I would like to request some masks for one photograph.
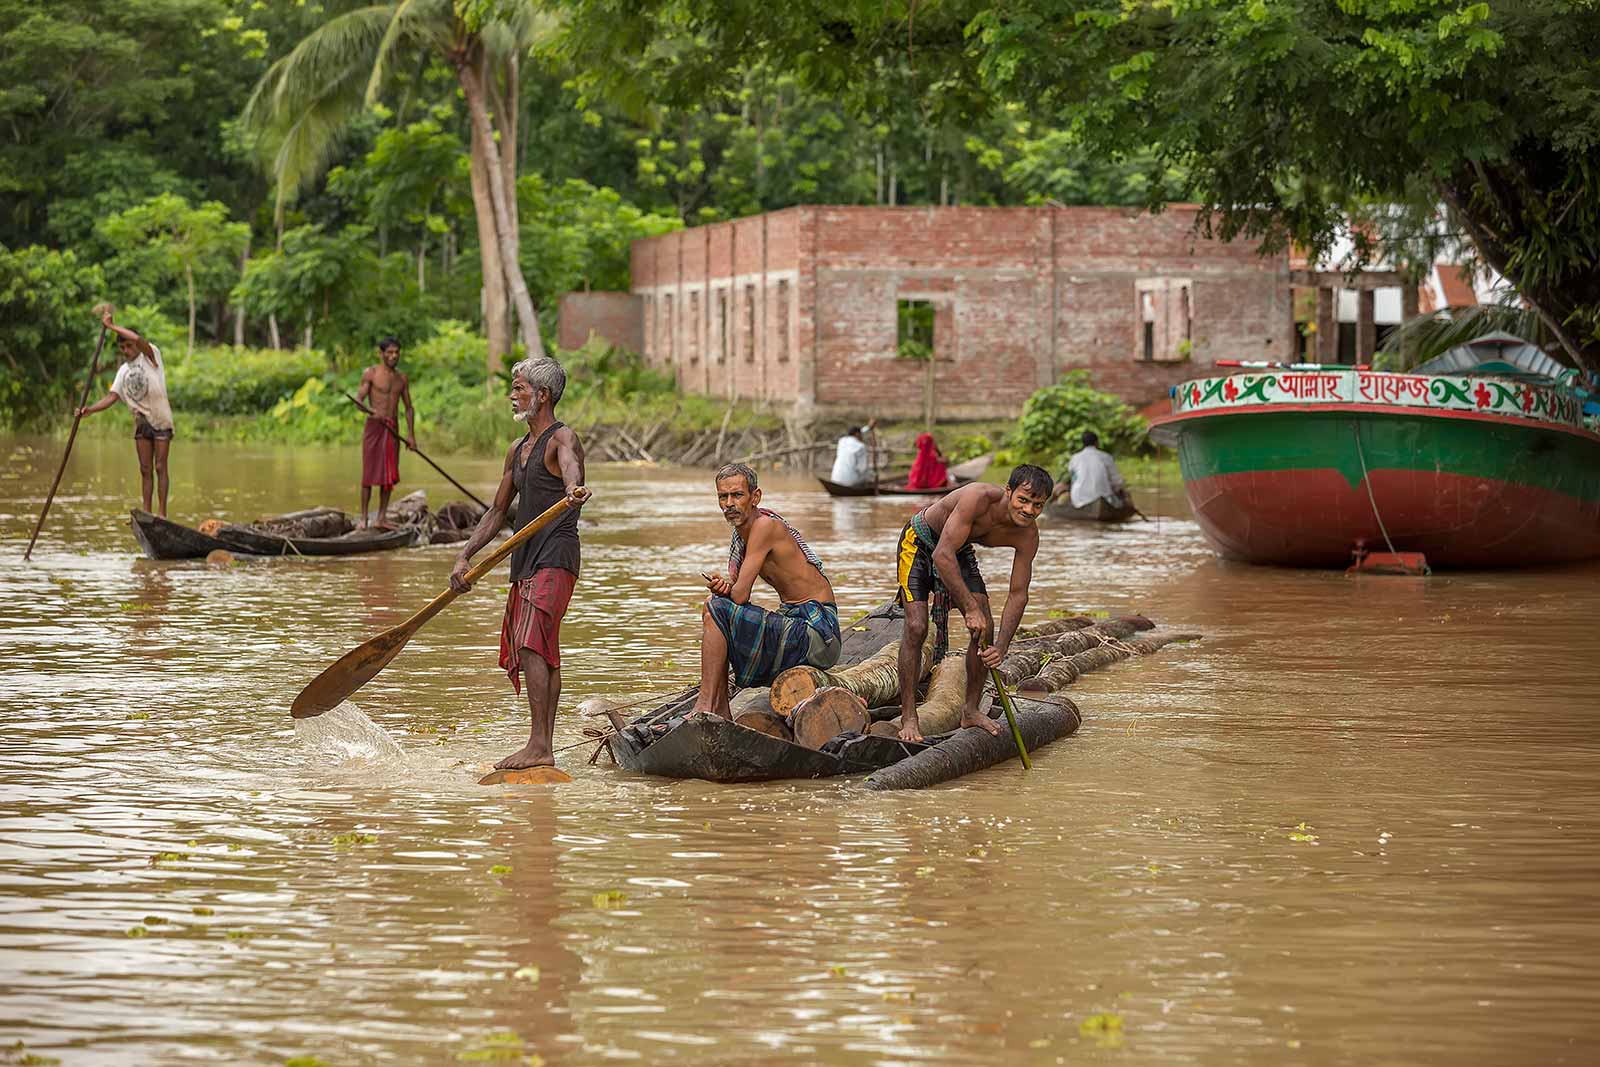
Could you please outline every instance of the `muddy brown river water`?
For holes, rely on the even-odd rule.
[[[1014,762],[928,792],[875,796],[844,780],[731,786],[647,779],[565,752],[570,786],[483,789],[478,768],[521,745],[526,715],[495,663],[504,574],[438,617],[355,702],[381,729],[295,730],[285,709],[301,685],[331,660],[443,589],[453,550],[425,549],[338,560],[252,561],[227,569],[138,559],[125,519],[138,487],[129,441],[82,440],[32,565],[19,558],[60,444],[0,437],[0,703],[0,1044],[76,1065],[217,1063],[446,1064],[538,1055],[546,1064],[1589,1063],[1599,1040],[1600,694],[1595,676],[1600,568],[1363,579],[1219,563],[1174,498],[1159,525],[1046,529],[1031,609],[1137,610],[1207,638],[1085,677],[1070,691],[1086,716],[1079,734],[1040,752],[1029,775]],[[564,628],[566,699],[669,690],[695,669],[700,569],[724,560],[727,537],[704,472],[596,467],[584,529],[584,573]],[[173,518],[250,517],[319,503],[355,506],[356,451],[179,443],[173,448]],[[911,506],[902,501],[831,500],[804,477],[771,476],[765,499],[803,529],[831,568],[843,619],[875,605],[892,589],[892,542]],[[456,457],[444,464],[469,485],[489,486],[498,464]],[[442,480],[408,459],[405,484],[450,500]],[[581,722],[562,716],[556,742],[578,741]],[[1009,561],[983,560],[997,590]]]

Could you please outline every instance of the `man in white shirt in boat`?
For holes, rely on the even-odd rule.
[[[852,426],[838,441],[836,457],[829,480],[837,484],[852,487],[865,487],[872,483],[872,468],[869,447],[864,439],[866,434],[870,433],[875,425],[874,420],[863,426]]]
[[[1126,484],[1113,457],[1107,452],[1099,448],[1099,436],[1090,429],[1082,435],[1082,448],[1069,459],[1067,477],[1057,484],[1055,498],[1070,493],[1070,502],[1073,508],[1082,508],[1104,498],[1112,507],[1121,508],[1130,503],[1126,489]]]

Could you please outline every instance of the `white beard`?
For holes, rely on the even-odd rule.
[[[529,419],[532,413],[530,410],[525,410],[518,412],[514,412],[512,416],[514,420],[525,424]]]

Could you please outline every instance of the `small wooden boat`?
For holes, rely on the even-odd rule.
[[[695,701],[694,689],[627,722],[616,712],[609,713],[616,732],[610,743],[619,764],[627,770],[669,778],[689,778],[720,782],[742,782],[803,778],[817,778],[870,773],[915,756],[958,735],[961,731],[929,737],[920,744],[866,734],[841,734],[818,751],[711,715],[685,715]],[[874,611],[847,631],[839,665],[844,666],[860,662],[900,636],[904,621],[903,609],[891,602]],[[1048,707],[1055,715],[1062,715],[1062,703],[1013,696],[1019,715]],[[1078,725],[1077,711],[1068,704],[1070,719],[1060,737],[1072,732]]]
[[[372,530],[352,532],[336,537],[289,537],[264,531],[245,525],[226,524],[209,534],[157,516],[139,509],[131,509],[131,524],[136,541],[148,558],[165,560],[203,558],[214,550],[221,549],[237,554],[276,556],[341,556],[404,548],[417,543],[418,527],[402,526],[392,530]]]
[[[830,496],[841,497],[907,496],[943,496],[981,477],[993,460],[993,454],[989,453],[948,469],[949,478],[945,486],[932,489],[911,489],[906,486],[907,475],[890,476],[879,480],[876,484],[861,486],[849,486],[819,478],[824,489]]]
[[[1128,521],[1138,514],[1136,507],[1130,502],[1119,505],[1114,504],[1102,497],[1082,507],[1072,506],[1069,498],[1047,505],[1043,513],[1045,519],[1060,521],[1080,521],[1110,523],[1120,523]]]

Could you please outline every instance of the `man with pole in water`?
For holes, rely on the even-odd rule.
[[[554,413],[566,383],[566,372],[554,359],[534,358],[521,361],[513,367],[510,401],[513,418],[528,425],[527,433],[507,451],[503,475],[492,504],[462,548],[450,576],[451,587],[459,593],[471,589],[465,578],[473,555],[495,537],[516,499],[515,528],[519,529],[564,498],[571,508],[513,552],[511,567],[511,585],[503,618],[499,663],[518,692],[525,686],[531,716],[528,745],[495,764],[502,770],[554,765],[553,728],[561,690],[559,631],[579,574],[578,510],[591,494],[584,484],[584,451],[574,431],[557,420]]]
[[[740,688],[769,684],[785,668],[806,664],[826,670],[838,661],[842,643],[832,587],[823,573],[821,561],[799,533],[774,511],[760,507],[761,495],[755,471],[743,463],[729,463],[717,471],[714,479],[719,507],[732,530],[727,577],[703,575],[711,592],[702,609],[701,684],[692,712],[731,717],[727,680],[730,664]],[[757,577],[773,588],[782,603],[775,613],[750,602]]]
[[[404,402],[407,420],[406,445],[416,450],[413,406],[407,376],[396,369],[401,355],[398,339],[391,336],[379,341],[380,362],[364,370],[356,396],[357,403],[370,402],[371,411],[365,423],[362,447],[361,528],[367,528],[371,491],[375,485],[380,491],[377,526],[387,526],[387,510],[394,487],[398,482],[399,434],[397,418],[400,404]]]
[[[941,646],[950,602],[961,612],[970,640],[966,653],[966,691],[960,727],[978,727],[998,736],[1001,728],[978,711],[987,672],[1001,663],[1025,611],[1039,538],[1036,519],[1052,494],[1052,479],[1042,467],[1024,465],[1014,468],[1005,489],[982,483],[966,484],[915,515],[906,524],[897,543],[897,594],[907,613],[898,658],[901,716],[900,738],[909,741],[923,740],[916,705],[922,650],[930,620],[930,599],[935,601]],[[996,637],[986,588],[973,549],[973,544],[1014,549],[1008,594],[999,633]]]

